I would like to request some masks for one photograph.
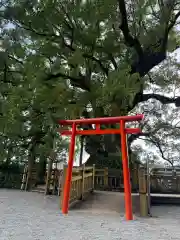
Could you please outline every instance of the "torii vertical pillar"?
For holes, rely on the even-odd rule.
[[[131,220],[133,219],[132,206],[131,187],[130,178],[129,162],[128,153],[127,138],[125,130],[125,123],[122,119],[120,122],[121,144],[121,152],[122,156],[123,172],[124,185],[125,199],[126,218],[127,220]]]
[[[69,157],[67,173],[64,187],[63,199],[62,206],[62,212],[63,214],[67,214],[68,213],[69,203],[70,194],[71,184],[72,177],[73,161],[75,149],[76,133],[76,123],[73,123],[72,126],[72,132],[71,139],[69,147]]]

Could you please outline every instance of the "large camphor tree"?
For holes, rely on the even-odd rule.
[[[144,90],[151,81],[150,74],[153,68],[165,60],[168,52],[172,52],[179,48],[179,34],[177,26],[180,15],[180,0],[139,0],[135,1],[115,0],[110,1],[84,0],[43,0],[21,1],[17,0],[7,1],[3,0],[1,8],[2,46],[4,59],[1,64],[1,76],[3,87],[9,81],[8,86],[16,97],[19,91],[25,94],[13,109],[19,110],[20,116],[26,110],[32,123],[33,119],[39,123],[30,124],[30,129],[33,129],[32,140],[30,151],[41,141],[50,129],[55,129],[53,122],[58,118],[98,117],[124,115],[131,113],[141,103],[153,98],[164,104],[174,103],[176,107],[180,107],[180,97],[171,98],[157,93],[145,93]],[[85,137],[85,149],[90,155],[89,164],[95,163],[113,167],[113,162],[117,162],[117,157],[119,153],[119,138],[114,136],[90,137]],[[153,78],[153,84],[163,85],[159,78]],[[129,141],[129,146],[135,138],[130,136]],[[6,91],[3,100],[7,102]],[[11,110],[8,114],[12,117]],[[13,102],[9,109],[12,109]],[[93,126],[84,126],[90,128]]]

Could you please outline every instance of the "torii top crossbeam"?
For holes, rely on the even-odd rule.
[[[84,119],[68,120],[59,120],[59,124],[64,126],[67,125],[72,125],[74,122],[76,125],[87,124],[102,124],[119,123],[122,119],[125,123],[126,122],[141,121],[142,120],[144,116],[141,114],[137,115],[131,116],[123,116],[113,117],[97,118]]]

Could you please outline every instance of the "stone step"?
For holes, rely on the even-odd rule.
[[[36,186],[36,187],[32,189],[32,192],[37,192],[44,193],[45,191],[45,189],[46,185],[40,185]]]
[[[30,191],[40,193],[45,193],[45,190],[41,189],[33,189]]]

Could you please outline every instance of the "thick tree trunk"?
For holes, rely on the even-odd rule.
[[[38,143],[38,141],[37,141],[39,138],[39,133],[35,132],[37,133],[34,133],[33,138],[32,136],[31,142],[29,146],[28,153],[28,169],[26,182],[25,189],[26,191],[31,189],[32,187],[32,171],[35,164],[36,156],[36,147]]]
[[[12,148],[11,143],[8,147],[8,151],[6,161],[7,167],[11,162],[12,152]]]
[[[55,160],[56,156],[55,151],[56,144],[56,140],[54,136],[53,135],[54,139],[52,139],[52,147],[49,157],[47,172],[46,182],[45,193],[46,195],[49,194],[50,186],[51,177],[52,173],[53,164]]]
[[[39,166],[38,167],[38,171],[37,176],[38,174],[38,180],[37,184],[44,184],[45,182],[46,168],[47,160],[47,156],[43,154],[43,155],[40,156]]]
[[[25,187],[25,191],[26,191],[32,188],[32,170],[35,163],[35,151],[34,153],[35,146],[33,143],[30,149],[29,149],[28,164],[28,169],[26,183]]]

